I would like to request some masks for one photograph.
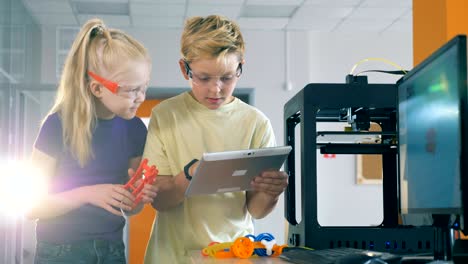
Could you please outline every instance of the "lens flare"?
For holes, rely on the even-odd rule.
[[[38,168],[36,168],[29,163],[16,161],[9,161],[0,164],[2,171],[0,174],[0,214],[14,216],[19,216],[23,215],[40,202],[47,192],[47,183],[45,177]]]

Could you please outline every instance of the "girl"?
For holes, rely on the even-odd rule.
[[[93,19],[84,24],[77,36],[67,57],[61,78],[55,103],[43,123],[33,148],[32,159],[44,172],[49,182],[49,193],[42,202],[28,213],[29,218],[38,219],[36,228],[37,242],[35,263],[126,263],[124,246],[122,236],[124,224],[123,210],[130,211],[135,197],[122,186],[140,163],[146,137],[146,127],[140,119],[135,117],[137,108],[145,99],[145,93],[149,82],[151,67],[150,58],[145,48],[133,38],[121,31],[106,28],[101,20]],[[157,187],[145,186],[142,203],[152,202],[157,192]]]

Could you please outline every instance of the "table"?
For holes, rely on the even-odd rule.
[[[194,251],[190,253],[189,262],[187,263],[206,264],[290,264],[292,263],[277,257],[254,257],[246,259],[234,258],[225,259],[221,259],[210,257],[206,257],[201,255],[200,251]]]

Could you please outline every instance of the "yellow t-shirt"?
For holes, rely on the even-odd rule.
[[[236,98],[232,102],[214,110],[209,109],[199,103],[187,92],[164,101],[154,108],[152,112],[145,149],[143,156],[158,167],[159,175],[177,175],[182,171],[184,166],[194,158],[200,158],[204,152],[214,152],[232,150],[271,147],[275,145],[275,138],[269,119],[260,111]],[[189,252],[195,250],[200,250],[213,241],[222,242],[230,242],[241,236],[253,233],[253,225],[252,218],[245,206],[246,197],[245,192],[234,192],[222,194],[205,195],[186,198],[183,203],[175,208],[158,213],[154,223],[150,240],[146,252],[145,263],[185,263]]]

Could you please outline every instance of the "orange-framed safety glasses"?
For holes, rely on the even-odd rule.
[[[115,82],[108,80],[102,77],[91,71],[88,71],[88,74],[95,80],[108,89],[112,92],[112,93],[117,94],[119,86],[119,84]]]

